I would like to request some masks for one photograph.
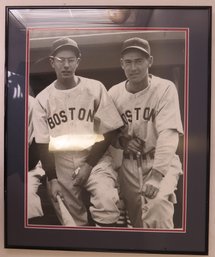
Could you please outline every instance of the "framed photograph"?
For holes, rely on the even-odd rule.
[[[63,250],[190,254],[208,254],[208,230],[210,151],[211,14],[211,7],[166,6],[109,6],[103,7],[75,6],[8,6],[6,10],[5,111],[5,247]]]

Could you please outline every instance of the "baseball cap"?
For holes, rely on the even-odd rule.
[[[55,55],[55,53],[60,49],[64,47],[70,47],[74,49],[78,57],[79,55],[80,57],[80,50],[76,41],[72,40],[73,39],[66,37],[62,37],[64,38],[57,39],[57,40],[53,42],[51,49],[50,57],[51,56]]]
[[[133,38],[131,38],[124,41],[122,47],[121,54],[123,54],[126,50],[131,49],[137,49],[145,53],[150,56],[150,46],[147,40],[141,38],[135,37]]]

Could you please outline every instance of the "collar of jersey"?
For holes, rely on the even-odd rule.
[[[135,93],[129,92],[126,88],[126,82],[127,84],[128,80],[125,81],[124,88],[126,92],[130,95],[134,95],[135,96],[145,94],[151,86],[152,85],[153,75],[151,74],[149,74],[150,80],[150,84],[144,89]]]
[[[80,89],[81,83],[81,77],[78,76],[78,82],[77,86],[73,87],[74,88],[64,89],[59,89],[55,87],[55,84],[57,80],[56,80],[52,83],[54,88],[54,90],[57,90],[55,91],[64,93],[72,91],[79,89]]]

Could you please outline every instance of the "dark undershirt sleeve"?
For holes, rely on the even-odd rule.
[[[54,155],[53,153],[49,151],[48,146],[49,148],[49,144],[44,144],[38,143],[37,145],[41,162],[42,163],[42,167],[44,170],[49,181],[53,179],[57,178],[57,176],[55,166]]]
[[[37,164],[39,161],[39,153],[37,145],[35,141],[35,140],[34,138],[30,146],[29,147],[29,154],[28,158],[29,166],[29,171],[35,168]]]
[[[93,145],[88,157],[86,161],[90,166],[94,167],[98,162],[104,154],[108,148],[111,143],[112,140],[116,137],[117,131],[118,130],[114,130],[114,131],[109,132],[103,135],[104,136],[104,140],[100,142],[96,143]]]

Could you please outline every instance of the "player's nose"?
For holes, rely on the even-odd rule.
[[[132,62],[131,65],[131,70],[135,70],[137,66],[135,62]]]
[[[69,62],[66,58],[64,62],[64,67],[69,67]]]

